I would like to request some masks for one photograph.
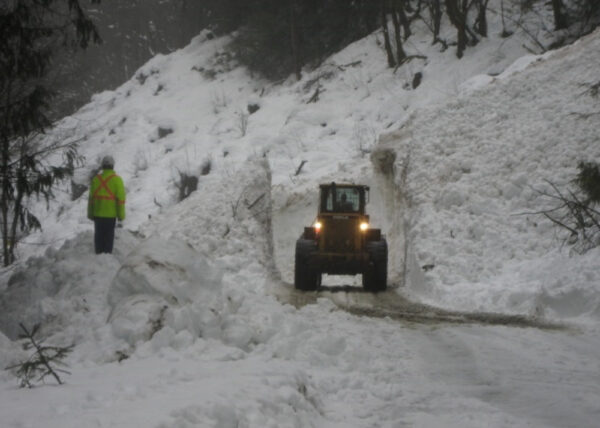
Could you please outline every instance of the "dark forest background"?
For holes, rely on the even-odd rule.
[[[89,46],[86,50],[65,50],[54,57],[50,80],[57,95],[52,104],[52,117],[58,118],[71,113],[88,101],[91,95],[106,89],[113,89],[130,78],[137,69],[157,53],[168,53],[184,46],[203,29],[210,29],[215,35],[234,34],[230,49],[236,61],[263,77],[276,81],[294,74],[300,79],[302,67],[317,65],[329,55],[377,30],[381,31],[381,49],[391,67],[398,67],[408,56],[403,47],[404,41],[410,37],[414,23],[421,20],[431,31],[433,44],[439,44],[441,50],[454,49],[458,57],[462,57],[467,49],[488,35],[489,0],[102,0],[97,4],[82,0],[81,5],[97,27],[103,43]],[[515,13],[522,14],[532,10],[545,10],[554,20],[549,23],[540,20],[539,24],[557,32],[557,40],[551,47],[536,39],[533,45],[540,51],[561,45],[591,30],[597,23],[600,7],[600,0],[502,0],[502,11],[493,10],[507,15],[503,36],[509,37],[525,21],[515,21]],[[445,21],[457,29],[451,40],[440,38],[440,28]]]

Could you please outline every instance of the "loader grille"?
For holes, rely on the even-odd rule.
[[[360,246],[359,221],[358,217],[344,216],[335,216],[330,218],[324,219],[323,223],[322,250],[332,252],[351,252],[358,251]]]

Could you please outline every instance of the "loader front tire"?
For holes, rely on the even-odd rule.
[[[388,251],[386,239],[381,239],[376,241],[367,242],[366,249],[369,255],[370,261],[369,265],[363,273],[363,288],[367,291],[374,292],[385,291],[387,287],[387,277]]]
[[[313,240],[299,238],[296,243],[294,275],[294,285],[297,290],[312,291],[318,289],[321,274],[309,265],[309,260],[311,253],[317,252],[317,243]]]

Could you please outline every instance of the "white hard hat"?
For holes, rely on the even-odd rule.
[[[101,167],[104,168],[113,168],[114,166],[114,159],[112,156],[108,155],[106,156],[104,156],[101,162]]]

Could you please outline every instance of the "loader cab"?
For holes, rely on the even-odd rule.
[[[350,185],[332,183],[328,184],[324,184],[320,186],[320,202],[319,214],[332,213],[357,214],[364,215],[366,205],[368,201],[368,197],[369,187],[362,185]]]
[[[366,213],[366,207],[368,196],[368,186],[363,185],[330,183],[320,185],[320,202],[317,217],[311,228],[306,228],[304,236],[314,238],[320,251],[330,253],[353,255],[364,250],[366,240],[376,231],[369,229],[369,217]]]

